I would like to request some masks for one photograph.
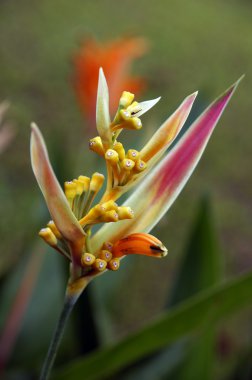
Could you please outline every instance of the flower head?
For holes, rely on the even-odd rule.
[[[96,116],[98,136],[90,140],[89,148],[105,160],[107,171],[106,179],[101,173],[94,173],[91,178],[81,175],[75,179],[65,182],[64,192],[61,188],[51,166],[43,138],[37,126],[32,123],[31,154],[33,171],[45,198],[52,220],[38,233],[47,243],[67,258],[71,264],[70,284],[84,278],[89,280],[108,269],[113,271],[119,269],[121,258],[129,254],[140,254],[155,257],[163,257],[168,253],[161,241],[148,233],[172,204],[190,176],[201,156],[219,118],[237,86],[238,82],[232,86],[203,112],[168,154],[164,154],[183,126],[189,114],[197,93],[188,96],[177,109],[162,125],[139,152],[133,147],[127,150],[120,141],[120,134],[128,129],[138,130],[142,128],[141,115],[153,107],[160,98],[137,103],[133,94],[127,91],[122,92],[114,117],[111,119],[109,109],[109,95],[107,83],[102,69],[100,69],[97,97]],[[137,188],[124,204],[115,203],[123,194],[138,184]],[[92,227],[102,224],[96,235],[92,235]],[[98,202],[98,197],[105,184],[105,189]]]

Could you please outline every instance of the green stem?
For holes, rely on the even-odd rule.
[[[66,295],[65,301],[62,310],[55,330],[43,365],[39,380],[48,380],[53,365],[55,360],[60,343],[68,320],[72,310],[79,296]]]

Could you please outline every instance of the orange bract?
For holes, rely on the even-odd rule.
[[[132,38],[119,39],[111,42],[101,44],[90,38],[85,40],[74,58],[75,73],[74,74],[74,85],[80,105],[87,118],[91,128],[95,127],[95,112],[97,91],[98,75],[99,68],[102,66],[110,89],[110,102],[111,112],[115,114],[118,104],[118,99],[125,88],[126,90],[138,94],[145,88],[145,83],[143,79],[131,77],[128,73],[133,60],[143,55],[147,49],[147,44],[145,40],[141,38]]]

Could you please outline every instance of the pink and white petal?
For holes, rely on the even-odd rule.
[[[152,137],[149,141],[143,148],[140,152],[141,159],[146,162],[148,162],[148,166],[152,166],[157,162],[174,140],[184,125],[188,117],[191,110],[193,104],[197,95],[197,92],[195,92],[184,99],[184,100],[181,104],[176,110],[161,126]]]
[[[84,233],[73,213],[68,203],[64,193],[56,177],[51,165],[48,155],[47,149],[42,135],[38,127],[33,122],[31,126],[32,131],[31,136],[31,158],[32,168],[40,188],[43,194],[52,218],[61,234],[68,242],[73,242],[75,246],[77,241],[82,241],[85,237]]]
[[[185,185],[200,159],[210,137],[219,119],[240,81],[240,79],[216,100],[201,114],[175,146],[157,166],[145,179],[128,199],[125,204],[133,209],[135,216],[133,219],[116,223],[112,226],[107,225],[101,228],[93,238],[92,245],[94,249],[98,249],[102,241],[109,241],[114,242],[129,234],[139,232],[149,232],[158,222],[171,206]]]

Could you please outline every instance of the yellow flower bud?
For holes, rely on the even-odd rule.
[[[101,272],[105,270],[107,266],[107,262],[104,260],[100,259],[96,259],[94,263],[93,264],[93,268],[98,271]]]
[[[84,186],[83,182],[77,179],[74,179],[73,181],[76,185],[76,195],[80,195],[82,194],[84,190]]]
[[[107,262],[109,262],[112,258],[112,253],[110,251],[106,250],[102,250],[99,255],[99,259],[101,259]]]
[[[118,215],[116,211],[114,210],[109,210],[111,211],[106,211],[101,217],[101,221],[104,222],[117,222],[119,218],[118,219]]]
[[[137,150],[131,149],[129,150],[128,150],[127,154],[127,158],[133,160],[133,161],[137,161],[139,157],[139,152]]]
[[[96,136],[98,137],[92,138],[89,142],[89,146],[90,150],[94,151],[95,152],[101,156],[103,157],[104,155],[104,150],[102,142],[100,136]]]
[[[134,217],[134,213],[132,209],[131,208],[126,206],[121,206],[123,207],[118,207],[117,212],[119,219],[119,220],[128,219],[132,219]]]
[[[68,200],[73,200],[76,195],[77,191],[77,187],[76,183],[75,183],[72,181],[68,181],[64,183],[64,186],[65,194]]]
[[[47,223],[47,227],[49,227],[52,231],[54,235],[55,235],[57,239],[61,239],[62,237],[61,233],[58,230],[53,220],[51,220]]]
[[[44,228],[39,231],[39,236],[48,244],[53,247],[56,247],[57,245],[57,239],[55,235],[53,234],[52,230],[48,227]]]
[[[108,149],[105,154],[105,158],[109,163],[110,161],[111,165],[115,165],[117,164],[119,160],[119,156],[117,152],[116,151],[112,149]]]
[[[147,166],[147,164],[142,160],[137,160],[136,164],[134,168],[136,171],[141,172],[145,170]]]
[[[113,258],[108,262],[107,267],[108,265],[108,269],[115,271],[119,269],[120,265],[120,259],[116,258]]]
[[[79,181],[83,183],[83,191],[86,192],[89,190],[90,180],[90,178],[89,177],[80,175],[78,178],[78,182]]]
[[[119,104],[121,107],[126,108],[133,102],[134,98],[134,94],[126,91],[123,91],[123,92],[120,99]]]
[[[86,266],[90,266],[95,262],[96,258],[93,254],[89,253],[84,253],[81,258],[81,263],[84,267]]]
[[[134,168],[135,164],[135,162],[133,160],[129,159],[124,159],[121,164],[122,168],[126,170],[132,170]]]
[[[90,191],[97,193],[101,188],[103,184],[104,180],[104,175],[101,174],[96,172],[96,173],[93,174],[90,183]]]
[[[121,159],[122,161],[125,157],[125,151],[122,143],[116,141],[113,145],[113,149],[118,153],[120,161]]]

